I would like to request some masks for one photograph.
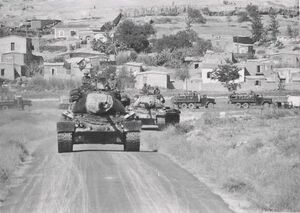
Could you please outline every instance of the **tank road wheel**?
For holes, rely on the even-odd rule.
[[[194,109],[195,107],[196,106],[192,103],[189,103],[188,106],[189,109]]]
[[[241,106],[241,103],[236,103],[236,107],[239,108],[241,108],[242,104]]]
[[[242,108],[246,108],[245,109],[249,108],[249,103],[243,103]]]
[[[182,109],[187,109],[188,105],[186,103],[182,103],[181,106]]]
[[[140,132],[129,132],[126,134],[126,138],[124,142],[124,151],[140,151]]]
[[[72,137],[72,133],[58,133],[57,137],[58,141],[58,153],[71,152],[73,151],[73,144]]]

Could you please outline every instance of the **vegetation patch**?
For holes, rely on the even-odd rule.
[[[202,177],[209,177],[221,187],[229,193],[233,193],[246,198],[254,204],[264,210],[283,211],[300,211],[300,175],[300,149],[299,136],[300,124],[298,112],[291,110],[265,110],[249,112],[252,118],[238,118],[231,116],[220,117],[219,113],[215,112],[206,112],[200,119],[191,121],[187,124],[183,123],[174,127],[170,127],[158,135],[153,135],[147,139],[150,146],[169,156],[192,172]]]
[[[30,155],[30,151],[33,151],[28,149],[28,144],[32,141],[43,138],[48,137],[50,134],[54,134],[54,130],[55,126],[53,123],[54,119],[57,119],[57,116],[51,116],[38,113],[32,113],[23,111],[11,110],[9,111],[1,112],[0,131],[1,131],[0,140],[0,186],[2,186],[11,176],[17,165],[26,160],[26,157]],[[33,131],[36,134],[32,134]]]

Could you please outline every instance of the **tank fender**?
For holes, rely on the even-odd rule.
[[[179,114],[182,112],[180,110],[174,109],[166,109],[166,113],[169,114]]]
[[[75,130],[75,123],[71,121],[59,121],[61,122],[57,122],[57,131],[58,133],[67,132],[74,132]]]

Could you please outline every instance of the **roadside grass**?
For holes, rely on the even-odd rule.
[[[181,123],[174,127],[169,127],[164,131],[156,135],[152,134],[146,141],[149,147],[157,150],[162,153],[166,154],[193,173],[200,177],[207,177],[214,182],[225,191],[244,197],[263,210],[284,211],[300,211],[300,128],[299,111],[295,110],[254,109],[248,111],[251,117],[241,117],[225,116],[225,118],[220,118],[220,113],[216,111],[211,112],[207,111],[198,119]]]
[[[17,165],[26,160],[33,150],[30,150],[29,146],[31,142],[39,139],[47,137],[51,134],[54,134],[55,128],[54,122],[57,118],[54,111],[50,111],[52,115],[47,114],[46,111],[38,112],[26,111],[10,110],[5,111],[1,111],[0,118],[0,175],[0,191],[3,185],[11,176]]]

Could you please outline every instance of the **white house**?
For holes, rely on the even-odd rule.
[[[170,81],[170,75],[169,77],[168,73],[159,71],[144,71],[146,72],[141,72],[136,74],[136,79],[135,88],[140,89],[142,89],[144,84],[146,83],[146,84],[154,87],[167,88]]]

